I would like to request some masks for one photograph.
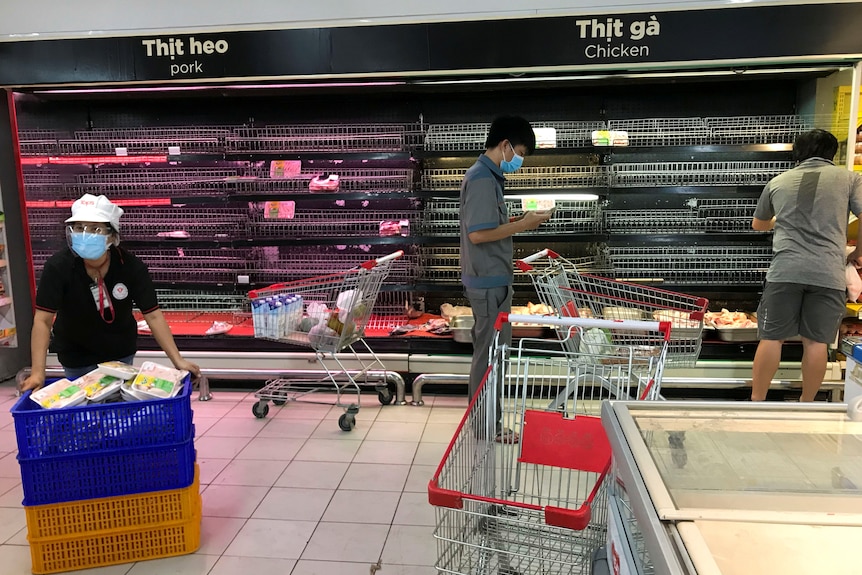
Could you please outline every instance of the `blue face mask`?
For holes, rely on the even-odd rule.
[[[517,171],[522,165],[524,160],[523,156],[518,155],[513,146],[510,144],[513,154],[514,154],[512,160],[506,160],[504,154],[501,164],[501,168],[504,173],[511,173]]]
[[[100,258],[107,250],[108,244],[107,245],[108,236],[84,232],[74,233],[71,233],[71,248],[80,257],[91,260]]]

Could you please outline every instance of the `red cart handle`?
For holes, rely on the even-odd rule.
[[[370,270],[380,264],[399,258],[404,254],[403,250],[399,250],[393,253],[371,260],[367,261],[361,264],[360,263],[360,267]]]
[[[558,258],[559,254],[547,248],[521,259],[516,262],[516,267],[522,271],[527,272],[532,270],[534,268],[530,264],[533,262],[546,256],[552,260]]]

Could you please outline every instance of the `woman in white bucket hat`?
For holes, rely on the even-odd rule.
[[[119,247],[120,218],[124,210],[102,195],[86,194],[73,203],[71,217],[67,219],[66,235],[69,246],[51,256],[44,265],[37,292],[31,343],[32,374],[22,383],[22,390],[37,389],[45,383],[46,356],[50,345],[56,353],[68,379],[75,379],[95,369],[98,363],[116,360],[131,364],[137,349],[137,323],[133,314],[134,305],[140,309],[156,341],[176,368],[200,376],[200,367],[182,357],[159,307],[154,287],[146,266],[139,258]]]

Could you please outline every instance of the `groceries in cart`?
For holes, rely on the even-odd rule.
[[[92,403],[99,403],[104,401],[119,394],[124,380],[118,377],[103,372],[100,367],[86,374],[75,380],[73,383],[82,389],[85,393],[88,401]]]
[[[32,392],[30,398],[45,409],[55,409],[79,405],[85,402],[87,398],[85,391],[66,378],[63,378]]]
[[[121,401],[138,401],[155,400],[176,397],[183,389],[189,374],[186,370],[178,370],[150,361],[144,362],[140,368],[117,361],[100,363],[97,368],[73,381],[63,378],[32,392],[29,398],[47,410],[76,406],[85,403],[109,403]]]
[[[364,262],[348,271],[277,284],[249,292],[255,336],[311,348],[324,372],[309,370],[271,380],[255,394],[259,401],[252,406],[254,417],[263,418],[268,414],[270,400],[276,405],[311,397],[313,393],[330,389],[336,393],[335,405],[346,409],[337,422],[343,431],[352,431],[359,408],[360,385],[373,385],[382,404],[390,403],[393,398],[387,383],[387,375],[380,360],[364,340],[365,329],[382,285],[395,261],[403,255],[402,250]],[[347,369],[339,355],[349,356],[358,369]],[[355,402],[342,402],[342,394],[346,390],[355,395]],[[358,345],[367,356],[362,358],[357,350]]]
[[[144,396],[141,399],[162,399],[176,396],[182,390],[185,378],[190,374],[184,370],[178,370],[149,361],[145,361],[142,365],[138,373],[131,382],[130,388],[137,393],[138,397]]]

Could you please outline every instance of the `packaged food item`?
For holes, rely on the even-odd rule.
[[[99,402],[104,400],[118,392],[123,381],[121,378],[110,375],[103,372],[99,368],[71,382],[84,391],[88,400],[92,402]]]
[[[49,409],[53,409],[74,406],[83,403],[87,398],[85,391],[67,379],[63,378],[31,393],[31,399],[44,408]]]
[[[138,368],[132,365],[116,361],[111,361],[98,364],[99,370],[104,373],[124,380],[132,379],[138,374]]]
[[[144,394],[154,399],[174,397],[182,388],[182,381],[189,373],[184,370],[178,370],[148,361],[143,363],[138,373],[131,384],[131,390],[137,392],[137,396]]]

